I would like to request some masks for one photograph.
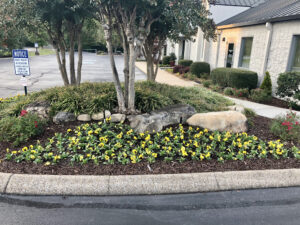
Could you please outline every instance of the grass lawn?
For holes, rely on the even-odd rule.
[[[41,56],[46,55],[51,55],[55,54],[55,51],[51,49],[39,49],[39,52]],[[29,51],[29,55],[30,57],[35,56],[35,51]]]

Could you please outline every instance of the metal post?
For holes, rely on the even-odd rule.
[[[27,96],[27,85],[25,85],[24,88],[25,96]],[[27,78],[25,76],[22,77]]]

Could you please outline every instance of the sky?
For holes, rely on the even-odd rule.
[[[217,24],[227,19],[244,11],[248,9],[248,7],[243,7],[229,6],[211,5],[210,10],[211,14],[212,12],[212,17],[214,20],[216,24]]]

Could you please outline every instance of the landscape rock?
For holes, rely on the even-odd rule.
[[[111,117],[111,121],[109,122],[119,123],[120,122],[124,122],[126,119],[126,115],[124,114],[112,114]]]
[[[192,106],[180,104],[181,105],[175,105],[166,107],[162,109],[154,111],[148,114],[145,114],[127,117],[130,122],[130,126],[136,131],[140,133],[143,133],[147,131],[150,133],[158,132],[162,130],[164,126],[172,125],[174,124],[185,123],[187,119],[196,113],[196,111]]]
[[[228,109],[230,111],[236,111],[242,113],[244,113],[245,109],[243,106],[239,105],[232,105],[234,106],[229,106]]]
[[[65,112],[58,112],[60,113],[56,113],[58,114],[54,116],[53,121],[55,124],[59,124],[63,123],[76,121],[76,117],[75,116],[73,113]]]
[[[99,112],[101,113],[96,113],[92,115],[92,119],[96,121],[99,121],[104,120],[105,116],[104,118],[104,112]]]
[[[48,119],[49,117],[50,108],[50,104],[47,102],[34,102],[24,107],[24,111],[25,110],[29,113],[35,114],[39,116],[42,119]]]
[[[111,116],[111,112],[109,110],[105,110],[104,113],[105,118],[109,118]]]
[[[88,114],[82,114],[78,116],[77,119],[79,121],[83,122],[87,122],[91,121],[91,116]]]
[[[192,126],[196,126],[204,128],[206,128],[211,131],[219,131],[240,132],[246,132],[247,130],[247,120],[246,116],[239,112],[233,111],[222,111],[224,112],[220,112],[200,113],[196,114],[187,120],[187,124]]]

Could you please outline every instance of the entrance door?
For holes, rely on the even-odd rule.
[[[226,62],[226,66],[227,68],[231,68],[233,63],[234,47],[234,43],[229,43],[228,46],[227,58]]]

